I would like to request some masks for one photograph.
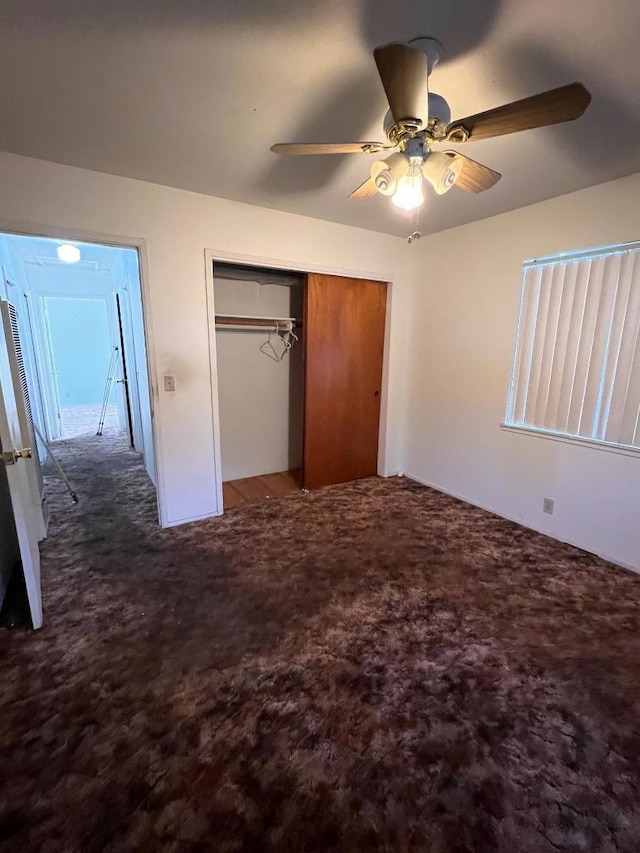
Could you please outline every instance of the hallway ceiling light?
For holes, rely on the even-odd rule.
[[[62,244],[57,247],[57,255],[60,260],[67,263],[76,263],[80,260],[81,254],[79,248],[71,244]]]

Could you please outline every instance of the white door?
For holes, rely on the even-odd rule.
[[[22,447],[32,447],[32,457],[24,460],[29,482],[32,510],[38,541],[46,537],[48,521],[48,513],[45,509],[44,483],[39,458],[33,415],[31,408],[31,397],[28,384],[24,354],[20,337],[17,311],[11,303],[0,300],[0,315],[5,338],[8,345],[9,359],[14,393],[18,402],[18,411]]]
[[[6,466],[7,476],[30,610],[34,628],[40,628],[43,622],[40,574],[40,559],[38,545],[38,532],[33,513],[31,489],[27,468],[28,459],[22,458],[19,453],[31,453],[31,447],[25,446],[21,425],[24,421],[24,401],[15,394],[10,365],[9,349],[11,342],[7,340],[4,333],[0,330],[0,443],[2,451],[2,463]]]

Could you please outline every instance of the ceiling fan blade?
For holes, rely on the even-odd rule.
[[[282,155],[315,155],[365,153],[377,153],[387,148],[392,147],[379,142],[359,142],[355,143],[280,143],[272,145],[270,150],[274,153]]]
[[[350,194],[348,198],[354,200],[366,199],[374,196],[378,193],[375,184],[371,178],[369,178]]]
[[[374,56],[380,76],[395,123],[410,119],[419,120],[424,127],[428,119],[428,63],[426,55],[422,51],[400,43],[394,43],[374,49]]]
[[[455,182],[455,185],[470,192],[478,193],[491,188],[501,179],[502,175],[486,166],[473,160],[465,155],[455,151],[447,151],[446,154],[458,158],[462,163],[462,169]]]
[[[451,142],[477,141],[502,135],[573,120],[579,118],[585,111],[591,100],[591,95],[581,83],[573,83],[568,85],[536,95],[487,111],[455,121],[447,129],[446,138]]]

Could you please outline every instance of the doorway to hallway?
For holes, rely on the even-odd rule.
[[[120,329],[110,329],[108,303],[104,298],[45,296],[42,301],[42,319],[45,331],[46,354],[51,364],[50,404],[54,410],[51,414],[57,423],[60,439],[66,439],[116,430],[128,434],[133,445],[129,396],[124,377],[124,366],[120,357]]]
[[[14,306],[24,360],[24,368],[34,426],[47,443],[116,431],[127,434],[131,446],[142,455],[149,478],[155,483],[155,469],[150,398],[138,250],[100,244],[0,233],[0,295]],[[37,449],[46,457],[46,449],[40,440]]]
[[[5,464],[20,472],[19,486],[8,492],[0,513],[10,512],[15,520],[16,536],[34,626],[42,622],[38,541],[46,537],[48,521],[47,493],[59,487],[67,489],[69,521],[74,514],[74,470],[79,474],[81,460],[103,457],[105,466],[114,468],[115,478],[136,458],[153,491],[156,478],[151,406],[138,250],[94,243],[0,233],[0,304],[4,394],[0,403],[0,440]],[[89,506],[97,501],[96,490],[88,490],[78,498]],[[0,605],[8,578],[0,578]],[[118,455],[123,456],[123,466],[112,464]],[[123,474],[122,489],[127,489],[127,477]]]

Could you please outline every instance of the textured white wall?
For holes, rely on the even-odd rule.
[[[520,297],[522,262],[528,258],[640,239],[640,174],[635,175],[429,237],[420,241],[421,265],[412,314],[405,471],[425,482],[551,535],[640,571],[640,458],[500,430],[499,424],[504,420]],[[545,495],[556,501],[552,517],[541,512]]]
[[[222,477],[225,481],[301,467],[301,448],[302,420],[294,415],[301,412],[303,392],[303,377],[300,368],[303,341],[296,342],[280,364],[259,351],[259,347],[267,340],[267,333],[218,330],[216,334],[221,440]],[[260,285],[255,282],[226,280],[214,278],[215,307],[218,313],[254,316],[287,317],[295,315],[292,296],[301,303],[301,289],[278,285]]]
[[[146,311],[149,328],[158,485],[162,523],[168,525],[217,513],[216,479],[204,255],[206,248],[226,257],[252,257],[257,263],[270,261],[277,266],[296,265],[300,268],[394,280],[386,371],[389,393],[383,398],[382,467],[385,473],[401,469],[407,343],[408,301],[417,253],[399,238],[174,189],[7,154],[0,154],[0,227],[5,230],[41,232],[72,236],[143,241],[146,270]],[[176,374],[177,390],[167,394],[158,385],[163,373]]]

